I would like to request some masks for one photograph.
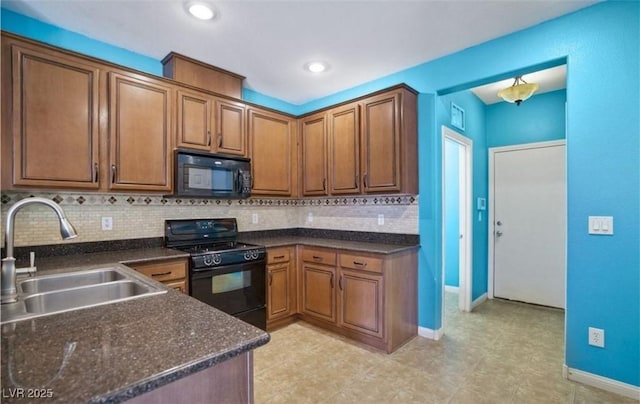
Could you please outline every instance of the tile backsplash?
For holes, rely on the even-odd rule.
[[[409,234],[418,234],[418,205],[417,196],[406,195],[333,197],[308,199],[271,199],[254,197],[247,200],[221,200],[166,198],[158,195],[92,194],[53,192],[22,193],[2,192],[2,223],[5,228],[7,210],[17,201],[27,196],[38,196],[52,199],[61,205],[69,219],[77,229],[79,236],[67,242],[81,242],[156,237],[162,237],[164,233],[164,219],[236,217],[240,231],[272,230],[301,227],[306,228]],[[15,232],[15,246],[27,246],[62,243],[59,233],[57,218],[50,208],[40,205],[30,205],[22,208],[16,215]],[[101,217],[112,217],[113,230],[105,231],[101,229]],[[256,214],[258,223],[253,222]],[[378,224],[380,219],[385,223]]]

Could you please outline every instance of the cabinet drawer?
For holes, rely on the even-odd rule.
[[[304,248],[302,258],[306,262],[310,262],[327,265],[336,265],[336,253],[334,252],[323,250]]]
[[[380,258],[348,254],[340,254],[340,266],[344,268],[349,268],[359,270],[363,270],[373,272],[382,273],[382,259]]]
[[[142,263],[130,264],[131,267],[140,272],[156,280],[161,282],[179,279],[183,279],[186,277],[187,267],[187,261],[182,259],[178,260],[164,261],[157,261],[146,263]]]
[[[279,263],[284,262],[290,262],[290,252],[289,248],[274,248],[267,250],[267,264]]]

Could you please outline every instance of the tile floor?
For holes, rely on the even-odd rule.
[[[457,294],[446,293],[445,336],[439,341],[417,337],[392,354],[388,355],[301,322],[273,332],[271,342],[255,351],[255,404],[270,403],[474,403],[638,403],[633,400],[566,380],[562,377],[564,312],[558,310],[496,300],[487,301],[470,314],[457,311]]]

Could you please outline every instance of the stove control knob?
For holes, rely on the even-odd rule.
[[[213,263],[213,259],[211,255],[205,255],[203,259],[203,263],[207,266],[211,266]]]
[[[218,265],[222,262],[222,258],[220,254],[216,253],[214,254],[213,255],[213,263],[214,265]]]
[[[258,259],[259,255],[259,251],[257,250],[252,250],[251,253],[251,258],[255,260]]]
[[[244,259],[248,261],[249,260],[251,260],[252,256],[252,254],[250,250],[248,250],[244,252]]]

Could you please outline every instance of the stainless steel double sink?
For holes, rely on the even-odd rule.
[[[166,293],[166,289],[140,275],[136,277],[117,265],[109,267],[56,274],[18,280],[18,302],[1,305],[1,320],[2,324],[65,312],[120,302],[143,297]]]

